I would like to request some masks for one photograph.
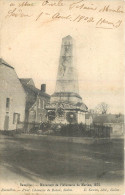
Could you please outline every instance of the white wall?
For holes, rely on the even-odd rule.
[[[78,115],[78,123],[82,123],[85,124],[85,112],[80,112],[79,110]]]
[[[25,104],[26,96],[23,88],[20,82],[14,69],[11,68],[4,65],[0,65],[0,130],[4,130],[4,124],[6,112],[6,98],[10,98],[9,118],[9,129],[7,130],[12,130],[16,128],[16,124],[13,124],[13,113],[19,113],[20,115],[20,121],[24,121],[25,113]]]

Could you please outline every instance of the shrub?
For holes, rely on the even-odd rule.
[[[64,136],[79,137],[97,137],[99,138],[110,137],[110,133],[111,129],[109,127],[101,126],[85,126],[87,125],[80,123],[82,124],[72,124],[62,125],[60,129],[60,135]]]
[[[49,130],[51,128],[51,124],[48,122],[44,122],[40,124],[39,127],[40,130]]]

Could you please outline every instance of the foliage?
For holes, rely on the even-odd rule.
[[[96,125],[88,126],[82,123],[78,124],[77,123],[73,124],[53,124],[46,122],[48,123],[41,123],[41,126],[34,126],[30,131],[30,133],[37,134],[45,134],[58,136],[75,137],[102,137],[102,138],[106,137],[110,137],[111,128],[110,127],[106,127],[102,125]]]
[[[69,123],[76,123],[77,121],[76,113],[72,112],[67,112],[66,114],[66,118]]]
[[[4,130],[0,131],[0,134],[8,136],[15,136],[13,135],[24,133],[23,129],[19,129],[17,130]]]
[[[60,107],[60,108],[57,109],[57,113],[59,117],[62,117],[64,114],[64,109]]]
[[[48,114],[48,118],[51,122],[52,121],[55,119],[56,115],[55,111],[49,111]]]
[[[98,104],[95,109],[95,112],[101,114],[106,114],[109,108],[109,105],[107,103],[103,102],[99,104]]]
[[[47,130],[50,129],[51,125],[50,122],[43,122],[39,125],[39,129],[43,130]]]
[[[110,127],[100,126],[87,126],[81,123],[82,124],[73,124],[63,125],[60,130],[60,135],[64,136],[73,137],[103,137],[101,138],[106,137],[110,137],[111,128]]]
[[[37,133],[39,129],[37,125],[36,127],[32,127],[29,132],[33,134],[36,134]]]

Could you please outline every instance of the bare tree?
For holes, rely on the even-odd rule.
[[[107,104],[108,103],[102,102],[96,106],[95,111],[96,113],[103,114],[107,114],[108,108],[109,110],[109,105]]]

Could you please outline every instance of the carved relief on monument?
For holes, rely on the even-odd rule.
[[[56,110],[56,113],[58,117],[64,117],[64,105],[63,104],[59,104]]]
[[[48,120],[52,121],[55,120],[56,116],[56,115],[55,111],[48,111]]]
[[[77,123],[77,116],[75,112],[67,112],[66,114],[66,118],[69,123]]]
[[[70,67],[69,67],[71,63],[71,57],[67,56],[69,57],[63,56],[62,57],[60,61],[60,76],[64,76],[66,72],[67,72]]]
[[[72,46],[69,42],[69,44],[63,46],[63,51],[64,51],[62,56],[72,56]]]

